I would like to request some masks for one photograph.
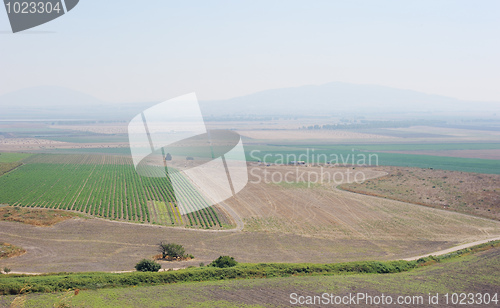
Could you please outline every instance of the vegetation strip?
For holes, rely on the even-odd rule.
[[[233,279],[281,277],[311,275],[340,275],[365,273],[370,274],[380,274],[404,272],[419,267],[426,266],[500,246],[500,241],[494,241],[450,253],[438,257],[432,256],[419,259],[415,261],[370,261],[324,264],[297,263],[299,264],[277,263],[241,264],[234,267],[226,268],[203,267],[186,269],[177,271],[155,272],[138,272],[114,274],[110,273],[62,273],[31,276],[12,274],[0,276],[0,294],[20,294],[24,292],[49,292],[66,291],[70,289],[97,289],[102,288],[175,283]]]

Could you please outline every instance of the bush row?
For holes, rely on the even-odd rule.
[[[325,274],[372,273],[391,273],[409,270],[417,265],[416,261],[393,261],[389,262],[360,262],[329,264],[243,264],[234,267],[224,268],[209,267],[193,268],[175,271],[153,272],[109,273],[90,273],[55,275],[11,277],[5,275],[0,278],[0,294],[19,294],[23,288],[33,292],[51,292],[64,291],[70,289],[94,289],[110,287],[131,286],[201,281],[248,278],[283,277],[294,275]]]

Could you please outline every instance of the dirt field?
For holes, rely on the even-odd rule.
[[[500,220],[500,175],[489,175],[452,171],[396,167],[379,167],[378,169],[386,171],[389,175],[359,184],[353,183],[340,186],[344,189],[365,194],[381,196],[392,199],[431,206],[438,208],[482,216],[493,219]]]
[[[309,237],[287,233],[275,232],[236,232],[198,231],[138,224],[111,222],[99,219],[70,219],[50,227],[39,227],[17,223],[0,221],[0,240],[25,248],[28,252],[22,256],[0,261],[0,267],[9,267],[15,272],[103,271],[113,271],[132,270],[137,262],[144,258],[150,258],[157,254],[157,244],[162,240],[181,244],[186,248],[186,252],[194,255],[196,259],[186,262],[162,263],[163,268],[176,268],[197,265],[201,262],[207,264],[221,255],[234,256],[239,262],[310,262],[321,263],[375,259],[398,259],[440,250],[456,245],[456,241],[443,241],[424,239],[365,240],[344,238],[340,239],[330,239]]]
[[[396,240],[411,239],[466,241],[498,234],[500,224],[448,211],[438,210],[380,198],[351,193],[337,190],[335,183],[327,183],[328,174],[346,174],[346,168],[342,168],[288,167],[255,167],[250,173],[250,182],[244,190],[238,194],[236,199],[230,199],[226,203],[234,209],[245,223],[245,230],[251,231],[292,233],[311,237],[337,239],[359,239],[368,240],[377,239]],[[298,174],[299,178],[304,171],[303,178],[307,179],[307,173],[323,173],[325,180],[322,185],[318,183],[308,188],[307,183],[289,184],[272,184],[272,176],[276,180],[282,178],[288,173],[287,181],[293,182]],[[358,168],[349,172],[363,173],[367,179],[382,175],[385,173],[369,168]],[[265,183],[264,172],[271,174],[266,177],[269,183]],[[260,177],[261,183],[255,183]]]
[[[373,297],[383,294],[391,296],[395,302],[399,296],[410,296],[409,301],[414,296],[422,296],[424,304],[400,305],[406,307],[428,307],[428,295],[439,293],[439,304],[431,307],[456,307],[460,305],[446,305],[443,293],[487,293],[491,295],[497,293],[500,282],[500,248],[490,250],[459,258],[450,262],[445,262],[402,273],[377,275],[375,274],[297,277],[258,279],[243,279],[163,285],[93,290],[81,290],[77,296],[73,296],[74,292],[49,294],[31,294],[25,297],[27,307],[56,306],[61,303],[67,303],[74,307],[241,307],[290,307],[291,293],[303,296],[321,296],[323,292],[337,296],[347,296],[351,293],[365,293]],[[3,296],[0,300],[0,306],[9,306],[16,296]],[[473,307],[497,307],[490,301],[489,305],[477,305]],[[306,307],[323,307],[331,305],[314,304]],[[365,307],[363,301],[356,306]],[[398,307],[397,303],[391,306]],[[379,305],[373,307],[385,307]]]

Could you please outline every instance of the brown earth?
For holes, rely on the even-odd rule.
[[[478,237],[500,235],[499,223],[459,214],[449,211],[439,210],[386,199],[341,191],[335,188],[340,182],[340,175],[344,175],[344,180],[347,181],[347,172],[351,172],[351,182],[357,174],[362,174],[367,180],[386,174],[382,171],[371,168],[353,168],[339,167],[335,168],[272,166],[270,167],[250,167],[249,183],[236,197],[225,202],[242,218],[245,224],[244,230],[264,232],[282,232],[318,238],[343,239],[361,239],[365,240],[378,239],[399,240],[420,239],[435,240],[474,241]],[[311,180],[319,183],[308,185],[306,182],[310,174]],[[315,173],[319,176],[323,175],[323,183],[315,179]],[[284,183],[285,179],[291,184]],[[337,181],[333,180],[335,174]],[[404,188],[409,189],[410,185]]]
[[[62,221],[76,217],[82,216],[83,215],[61,210],[53,210],[39,209],[25,208],[8,206],[0,207],[0,221],[6,221],[17,222],[34,225],[35,226],[51,226]]]
[[[116,271],[133,270],[136,263],[143,258],[150,258],[157,253],[157,245],[159,241],[165,240],[183,245],[187,251],[195,256],[195,260],[175,262],[161,262],[163,268],[174,268],[196,266],[201,262],[208,264],[221,255],[230,255],[240,262],[302,262],[325,263],[377,259],[382,260],[406,258],[448,248],[460,243],[454,240],[434,240],[420,238],[378,239],[318,238],[282,232],[208,232],[140,224],[112,222],[99,219],[70,219],[48,228],[3,221],[0,221],[0,239],[24,248],[28,252],[21,256],[0,261],[0,268],[9,267],[14,272],[29,272],[34,273],[70,271]]]
[[[455,171],[438,170],[402,167],[381,167],[377,169],[389,172],[387,176],[369,180],[361,184],[354,183],[340,185],[342,189],[354,192],[397,200],[465,213],[493,219],[500,220],[500,175],[479,174]]]

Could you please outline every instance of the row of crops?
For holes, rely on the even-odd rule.
[[[18,206],[51,208],[78,211],[105,218],[175,225],[183,225],[207,228],[222,227],[218,213],[180,173],[172,176],[181,183],[182,189],[175,195],[169,178],[142,177],[137,174],[129,158],[116,156],[84,155],[59,155],[41,154],[28,157],[22,166],[0,177],[0,202]]]
[[[38,163],[61,164],[88,164],[92,165],[99,164],[123,164],[128,165],[132,164],[132,159],[126,156],[110,155],[79,155],[57,154],[36,154],[38,155],[29,156],[22,161],[25,163]]]

